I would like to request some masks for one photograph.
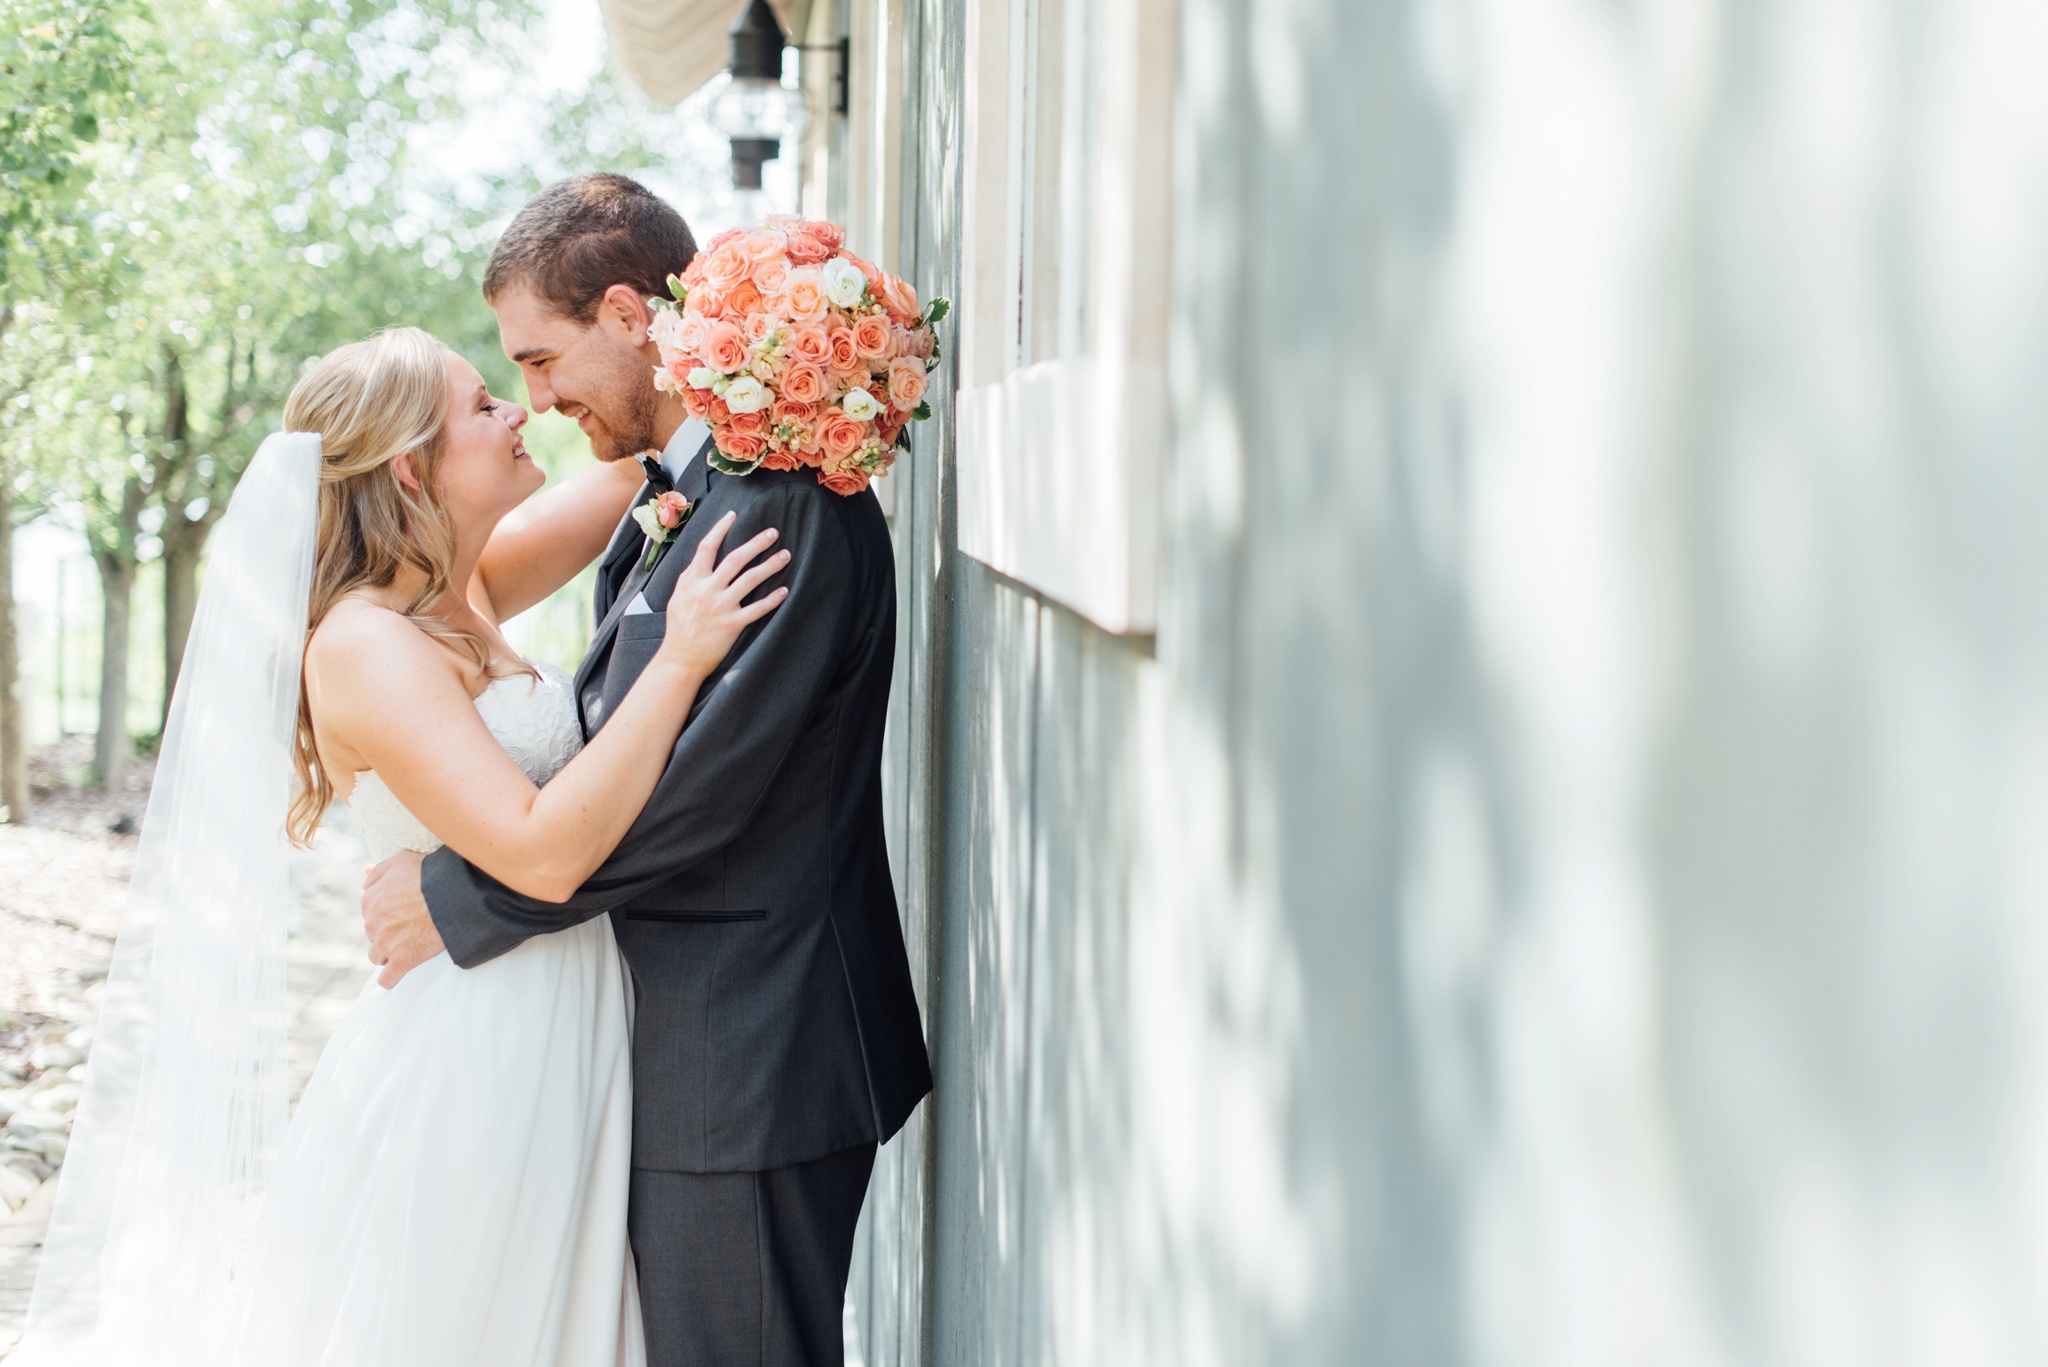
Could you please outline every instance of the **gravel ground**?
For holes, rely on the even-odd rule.
[[[0,1126],[0,1199],[10,1211],[21,1206],[61,1159],[66,1125],[44,1123],[67,1117],[77,1098],[79,1069],[88,1053],[98,994],[113,945],[133,858],[132,841],[0,826]]]
[[[97,838],[128,839],[130,845],[144,815],[155,765],[153,756],[136,756],[126,785],[116,792],[86,785],[94,748],[91,737],[73,736],[33,754],[30,760],[31,828],[63,831]]]

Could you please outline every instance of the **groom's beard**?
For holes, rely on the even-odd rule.
[[[593,456],[601,462],[612,462],[637,456],[643,452],[660,450],[661,442],[656,438],[657,394],[643,375],[635,375],[636,383],[622,384],[616,392],[607,395],[602,410],[595,406],[586,405],[595,422],[595,429],[590,435]]]

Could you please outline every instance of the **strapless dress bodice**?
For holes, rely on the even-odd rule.
[[[570,678],[554,665],[536,664],[540,677],[522,675],[492,680],[474,702],[488,729],[531,780],[542,785],[560,771],[581,748],[582,736]],[[429,853],[443,844],[399,801],[375,770],[360,772],[348,801],[374,861],[381,861],[404,849]]]

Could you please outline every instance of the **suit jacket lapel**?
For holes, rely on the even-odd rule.
[[[629,511],[622,519],[600,562],[593,604],[593,623],[601,622],[608,614],[616,599],[621,581],[630,570],[630,557],[644,540],[644,533]],[[631,507],[637,508],[652,498],[653,490],[651,483],[644,482]]]
[[[683,470],[676,486],[696,499],[709,492],[712,470],[707,459],[716,442],[708,437],[692,460]]]
[[[618,567],[614,557],[630,553],[634,555],[622,576],[611,589],[611,597],[599,617],[589,647],[575,677],[573,688],[579,702],[599,662],[607,660],[623,609],[649,578],[639,553],[646,539],[629,511],[606,554],[599,587],[600,600]],[[708,489],[710,473],[707,456],[714,443],[708,438],[674,484],[696,503]],[[651,495],[651,485],[644,485],[634,507]]]

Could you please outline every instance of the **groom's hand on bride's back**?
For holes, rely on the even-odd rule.
[[[371,962],[381,969],[377,980],[386,990],[394,987],[409,971],[446,950],[420,890],[420,871],[423,855],[405,850],[368,869],[361,904]]]

